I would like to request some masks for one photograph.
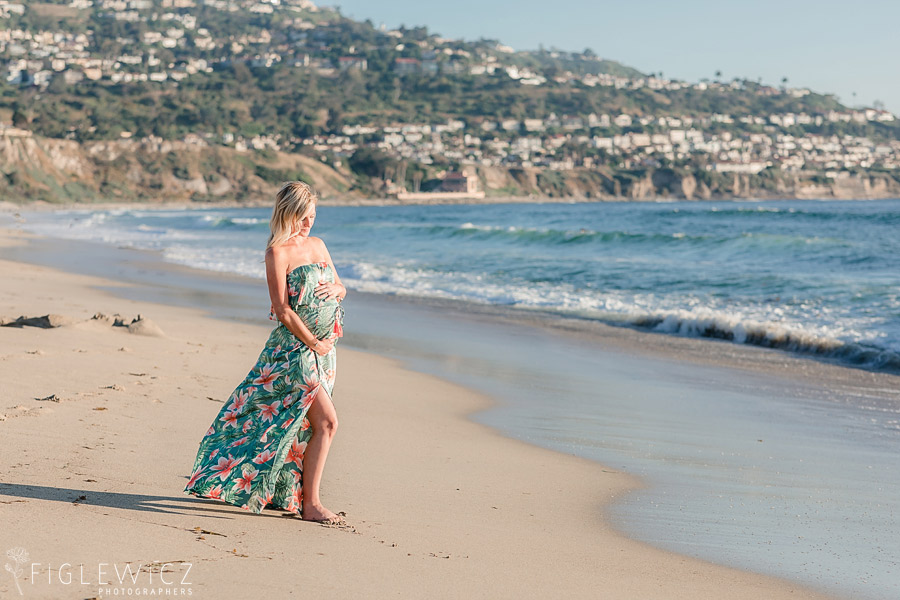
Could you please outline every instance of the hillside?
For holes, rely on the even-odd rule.
[[[228,147],[210,147],[202,143],[153,139],[80,142],[39,137],[0,135],[0,161],[4,165],[5,177],[0,177],[0,195],[6,200],[17,202],[36,200],[55,202],[145,201],[154,202],[223,200],[249,202],[272,196],[280,183],[286,180],[302,180],[314,183],[324,197],[344,196],[353,185],[351,174],[338,171],[307,156],[273,151],[242,153]]]
[[[270,3],[253,0],[64,0],[3,6],[0,16],[0,139],[5,146],[0,184],[9,197],[60,201],[104,197],[141,200],[169,196],[203,201],[227,197],[257,199],[284,178],[308,178],[330,196],[383,196],[397,189],[430,189],[448,170],[475,169],[487,195],[572,195],[584,197],[712,197],[823,194],[827,196],[893,194],[900,179],[900,121],[881,108],[847,108],[829,94],[748,80],[684,82],[646,74],[594,53],[547,50],[517,52],[495,40],[451,40],[420,27],[382,30],[303,0]],[[49,158],[30,163],[20,158],[41,151]]]
[[[281,181],[299,179],[312,183],[326,200],[357,202],[365,197],[358,189],[373,189],[377,196],[378,179],[362,184],[349,170],[333,168],[306,156],[275,151],[242,153],[230,148],[206,146],[202,144],[156,140],[122,140],[79,143],[68,140],[2,135],[0,139],[0,157],[7,176],[0,178],[0,197],[8,201],[84,202],[137,201],[154,203],[180,201],[225,201],[253,203],[269,200]],[[740,197],[781,198],[875,198],[900,196],[900,184],[886,176],[856,176],[837,181],[792,177],[773,179],[750,175],[716,176],[664,169],[644,169],[624,173],[611,170],[576,169],[563,173],[534,168],[481,167],[477,172],[490,198],[525,197],[570,198],[600,200],[626,199],[647,200],[658,198],[701,199]]]

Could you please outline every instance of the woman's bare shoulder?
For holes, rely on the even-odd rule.
[[[278,246],[273,246],[266,249],[265,254],[265,260],[268,264],[270,262],[276,265],[289,262],[290,256],[290,250],[283,245]]]
[[[315,254],[319,255],[323,255],[327,256],[328,252],[325,243],[321,238],[311,236],[307,239],[313,243],[316,251]]]

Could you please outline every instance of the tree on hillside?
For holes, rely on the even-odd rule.
[[[348,164],[354,172],[371,177],[383,177],[387,169],[391,168],[395,165],[396,161],[390,157],[381,150],[373,147],[361,147],[355,151],[353,155],[348,159]]]
[[[24,112],[20,109],[16,109],[12,115],[12,123],[14,127],[23,128],[27,128],[29,122],[28,118]]]

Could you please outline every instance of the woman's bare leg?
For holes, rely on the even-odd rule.
[[[340,518],[322,505],[319,494],[322,475],[330,446],[337,429],[338,424],[336,412],[331,399],[324,387],[320,386],[316,396],[307,412],[307,418],[310,422],[312,433],[307,445],[303,460],[302,487],[303,494],[302,505],[302,518],[306,520],[329,520],[337,522]]]

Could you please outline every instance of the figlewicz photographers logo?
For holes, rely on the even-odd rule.
[[[81,564],[76,568],[70,563],[63,563],[58,566],[48,564],[29,562],[29,554],[23,547],[16,547],[7,550],[6,555],[9,560],[5,567],[13,578],[20,596],[24,595],[19,579],[26,575],[26,568],[30,569],[30,583],[34,584],[38,580],[43,581],[45,571],[47,585],[98,585],[97,596],[191,596],[193,592],[188,576],[193,565],[189,562],[177,561],[142,563],[134,564],[127,562],[122,565],[115,563],[99,563],[95,572]],[[174,572],[179,568],[183,569],[183,575],[179,576]],[[75,580],[73,570],[77,571],[78,581]]]
[[[19,579],[24,573],[22,566],[28,561],[29,557],[27,551],[21,547],[10,548],[6,553],[7,557],[15,563],[15,567],[7,563],[5,566],[6,570],[10,572],[15,582],[20,595],[24,595],[19,583]]]

